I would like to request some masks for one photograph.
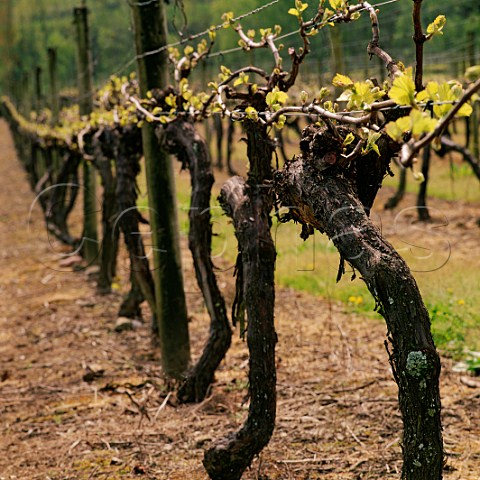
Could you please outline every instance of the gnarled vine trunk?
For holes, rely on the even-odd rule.
[[[99,293],[103,294],[110,293],[113,279],[116,273],[116,264],[118,249],[118,243],[120,230],[115,227],[115,222],[118,215],[118,207],[116,199],[116,179],[114,169],[112,163],[112,155],[106,155],[102,146],[104,144],[109,145],[108,131],[101,129],[92,136],[92,144],[94,156],[94,165],[100,176],[103,188],[102,197],[102,236],[100,254],[100,270],[98,278],[97,287]]]
[[[272,174],[271,165],[272,145],[264,127],[252,122],[245,122],[250,168],[248,183],[239,177],[233,177],[223,186],[220,198],[221,203],[227,214],[233,219],[241,263],[242,278],[238,283],[244,300],[240,300],[245,306],[248,319],[247,334],[247,342],[250,354],[249,365],[249,386],[250,402],[247,420],[240,430],[215,443],[205,454],[203,463],[210,477],[215,480],[239,480],[243,472],[251,463],[255,455],[259,453],[268,442],[273,432],[276,412],[275,334],[274,321],[274,269],[276,253],[270,230],[271,226],[270,212],[273,204],[273,197],[271,187]]]
[[[78,172],[81,159],[81,155],[77,152],[66,149],[59,149],[55,153],[59,160],[59,166],[54,181],[54,187],[49,198],[46,214],[46,221],[48,230],[64,243],[73,246],[79,242],[70,235],[67,220],[75,204],[78,194],[80,185]]]
[[[275,177],[276,189],[284,206],[290,207],[291,217],[307,226],[315,228],[329,236],[342,256],[359,272],[376,301],[378,310],[386,320],[388,331],[388,339],[392,347],[390,361],[399,390],[399,403],[404,425],[403,446],[404,460],[402,478],[410,480],[437,480],[442,478],[443,450],[440,411],[439,377],[440,371],[440,361],[432,339],[428,312],[423,302],[416,283],[405,262],[384,238],[379,230],[367,216],[364,205],[359,199],[359,185],[369,183],[369,176],[358,177],[358,165],[367,165],[372,162],[379,162],[374,153],[358,159],[356,164],[344,166],[337,164],[326,166],[325,159],[341,153],[341,147],[334,149],[335,143],[327,130],[319,130],[316,134],[301,142],[303,153],[285,166]],[[389,153],[388,145],[382,145],[381,150],[384,165],[388,165]]]
[[[155,291],[154,283],[144,245],[140,231],[140,223],[145,223],[136,206],[137,196],[136,178],[141,169],[139,163],[141,152],[140,136],[137,127],[125,127],[123,133],[115,132],[117,138],[111,140],[115,142],[114,151],[116,162],[116,196],[119,214],[116,221],[122,232],[129,253],[132,284],[131,291],[120,308],[121,314],[128,317],[136,317],[140,311],[139,306],[144,299],[148,302],[154,318],[156,313]],[[156,336],[156,322],[152,321],[152,330]]]
[[[189,248],[192,254],[197,282],[202,292],[205,303],[211,319],[209,337],[202,354],[195,366],[188,372],[185,380],[178,392],[178,399],[183,402],[197,402],[204,399],[214,379],[215,372],[230,346],[232,334],[227,315],[225,301],[218,287],[211,256],[212,227],[211,222],[210,205],[211,191],[214,182],[214,178],[205,142],[198,133],[192,123],[181,119],[177,119],[166,127],[158,132],[164,146],[168,152],[177,156],[183,168],[189,168],[192,188],[189,215],[190,228],[189,233]]]

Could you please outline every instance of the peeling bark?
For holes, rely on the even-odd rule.
[[[273,432],[276,412],[276,390],[275,351],[276,335],[274,325],[274,279],[275,249],[270,230],[271,226],[270,212],[273,204],[271,185],[272,173],[270,164],[273,147],[264,127],[247,121],[246,126],[250,168],[248,184],[239,177],[233,177],[223,186],[220,198],[223,207],[228,215],[233,219],[242,265],[242,292],[248,318],[247,341],[250,355],[249,364],[249,386],[250,402],[247,420],[241,429],[216,442],[205,454],[203,462],[210,477],[215,480],[239,480],[247,467],[268,442]]]

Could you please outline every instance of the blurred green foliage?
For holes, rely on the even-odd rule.
[[[18,80],[24,72],[32,73],[37,65],[47,72],[47,48],[52,47],[57,49],[59,81],[61,88],[76,87],[76,48],[73,21],[73,8],[80,5],[80,0],[37,0],[33,3],[28,0],[14,0],[13,5],[13,45],[10,52],[13,68],[12,75],[14,80]],[[129,6],[125,0],[103,0],[99,2],[89,2],[90,18],[90,31],[94,64],[95,81],[102,81],[108,77],[123,60],[134,55],[134,47],[129,18]]]
[[[46,49],[53,46],[58,49],[60,88],[76,87],[75,42],[72,20],[72,8],[81,4],[79,0],[0,0],[0,80],[5,79],[6,70],[10,70],[13,81],[18,82],[24,72],[33,72],[37,64],[46,71]],[[425,1],[423,6],[424,28],[440,14],[447,15],[445,35],[437,37],[425,45],[426,74],[434,76],[458,77],[470,63],[480,63],[480,2],[476,0],[438,0],[434,2]],[[127,73],[135,68],[134,61],[124,70],[120,71],[130,60],[134,60],[134,45],[129,4],[127,0],[104,0],[95,2],[86,0],[90,11],[90,24],[94,65],[94,77],[97,85],[103,84],[111,73]],[[376,58],[369,60],[366,49],[371,34],[369,16],[364,13],[358,21],[349,25],[339,25],[338,40],[334,40],[326,28],[312,39],[312,54],[308,57],[301,81],[306,84],[318,85],[330,81],[333,76],[332,41],[341,41],[344,51],[345,74],[356,77],[383,77],[386,73]],[[201,0],[186,2],[171,0],[168,7],[170,41],[176,41],[222,22],[221,17],[225,11],[232,11],[237,16],[265,4],[268,0]],[[414,61],[414,51],[412,38],[411,1],[400,0],[380,7],[381,45],[394,57],[409,65]],[[293,0],[280,0],[277,4],[242,20],[244,30],[281,25],[285,34],[297,29],[297,19],[286,12],[293,6]],[[247,56],[242,52],[216,56],[208,60],[204,78],[197,74],[197,80],[211,80],[222,63],[232,69],[249,62],[268,69],[272,64],[271,54],[265,49],[253,52]],[[214,53],[237,47],[238,38],[231,29],[218,31]],[[300,45],[294,34],[284,40],[285,46]],[[5,11],[9,3],[13,11],[11,26]],[[305,17],[316,8],[317,2],[311,1]],[[288,53],[284,49],[283,55],[287,66]]]

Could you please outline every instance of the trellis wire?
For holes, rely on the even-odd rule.
[[[185,44],[196,39],[206,35],[211,31],[216,31],[222,29],[226,22],[215,25],[214,27],[202,31],[175,42],[163,46],[155,50],[150,51],[140,55],[135,55],[123,65],[114,71],[109,77],[118,76],[139,59],[149,56],[157,54],[174,47]],[[232,21],[237,21],[255,14],[280,2],[280,0],[272,0],[272,1],[238,16],[232,19]],[[133,3],[127,0],[127,3],[131,6],[142,6],[154,3],[159,0],[149,0],[145,2]],[[85,95],[81,97],[75,97],[75,100],[80,100],[96,94],[96,90],[92,90],[87,96]],[[103,84],[108,82],[107,79]]]
[[[130,64],[139,58],[146,56],[155,54],[172,47],[178,46],[206,35],[209,33],[210,29],[204,30],[204,31],[168,45],[163,46],[156,50],[149,52],[145,52],[142,56],[138,56],[131,60]],[[273,5],[279,2],[279,0],[273,0],[273,1],[247,13],[234,18],[231,20],[234,22],[238,21],[253,14],[259,13],[260,11]],[[217,56],[221,56],[238,51],[242,51],[242,47],[237,47],[230,49],[208,55],[208,58],[212,58]],[[276,40],[281,40],[283,39],[299,33],[299,28],[276,38]],[[399,0],[388,0],[371,6],[375,8],[381,6],[398,2]],[[215,26],[213,30],[217,30],[222,29],[226,22]],[[366,8],[359,10],[363,12]]]
[[[185,44],[191,41],[206,35],[212,30],[216,31],[222,29],[225,24],[225,21],[221,24],[215,25],[213,28],[204,30],[180,40],[163,46],[155,50],[150,51],[140,55],[134,55],[131,59],[109,76],[110,77],[119,75],[132,65],[139,59],[149,56],[157,54],[174,47]],[[232,19],[233,22],[238,21],[253,15],[257,14],[267,8],[280,2],[280,0],[273,0],[268,3]],[[232,53],[242,51],[243,47],[233,47],[235,48],[228,49],[208,55],[205,59],[215,58],[215,57],[228,55]],[[295,30],[282,35],[276,38],[276,40],[282,40],[299,33],[299,29]],[[398,2],[401,0],[387,0],[376,4],[372,7],[377,7]],[[93,96],[96,94],[96,90],[92,90],[89,96]],[[158,0],[150,0],[147,2],[139,2],[142,3],[153,3]],[[81,97],[75,97],[75,100],[80,100],[85,98],[85,96]],[[127,1],[131,6],[132,4],[128,0]]]
[[[321,114],[314,112],[306,112],[286,112],[281,114],[283,115],[293,117],[321,117]],[[437,101],[435,102],[432,101],[428,102],[424,102],[416,104],[420,107],[447,105],[455,105],[459,103],[459,101]],[[385,107],[375,110],[376,112],[381,111],[387,111],[403,109],[411,109],[411,105],[396,105],[389,107]],[[339,116],[346,116],[358,114],[365,114],[367,110],[352,110],[354,111],[333,112]],[[158,117],[167,116],[171,115],[172,112],[162,111],[160,112],[156,112],[155,116]],[[232,110],[231,113],[240,116],[245,116],[246,114],[244,110]],[[256,113],[260,116],[264,116],[273,113],[264,111]],[[297,108],[303,108],[307,109],[309,107],[304,105],[298,106],[293,105],[288,107]],[[213,112],[212,115],[224,115],[224,112]],[[231,120],[236,121],[236,118]],[[239,118],[241,121],[243,118]]]
[[[224,27],[225,23],[224,21],[222,24],[218,24],[210,28],[193,35],[190,35],[187,37],[178,41],[162,46],[157,49],[146,52],[140,55],[137,55],[130,60],[127,64],[120,69],[120,73],[138,60],[144,58],[148,56],[155,55],[171,48],[182,45],[189,42],[207,35],[212,31],[217,31]],[[256,14],[265,9],[278,3],[281,0],[273,0],[268,3],[239,16],[232,19],[233,22],[235,22],[252,15]],[[113,74],[117,75],[118,73]]]

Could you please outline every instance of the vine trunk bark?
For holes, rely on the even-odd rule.
[[[389,353],[390,361],[399,392],[399,403],[404,425],[404,431],[402,444],[404,459],[402,478],[410,480],[437,480],[442,478],[443,449],[440,413],[441,409],[439,387],[440,361],[432,339],[428,312],[423,302],[416,283],[405,262],[384,238],[379,230],[367,216],[365,204],[359,200],[359,185],[368,183],[370,176],[359,178],[359,164],[363,168],[378,161],[374,152],[349,165],[332,164],[332,155],[339,157],[341,150],[340,144],[335,150],[335,142],[328,131],[321,130],[301,142],[303,153],[285,166],[275,177],[275,186],[283,205],[289,207],[293,219],[327,234],[343,257],[359,272],[376,301],[378,310],[386,320],[388,331],[388,340],[392,348]],[[383,145],[380,149],[386,168],[390,155],[388,145]],[[329,165],[324,161],[330,159]]]
[[[206,143],[200,136],[192,123],[178,118],[164,129],[160,127],[157,131],[163,145],[169,153],[176,155],[183,168],[189,168],[191,183],[191,200],[189,212],[189,248],[192,254],[197,282],[201,291],[211,319],[209,337],[202,354],[196,365],[192,368],[178,391],[177,398],[182,402],[198,402],[204,399],[214,379],[215,372],[230,346],[232,334],[228,319],[225,302],[218,286],[211,257],[212,229],[210,207],[211,192],[214,180]]]
[[[146,299],[152,312],[153,320],[152,326],[156,337],[155,311],[156,307],[154,282],[140,231],[140,224],[145,222],[137,209],[137,191],[136,178],[140,171],[141,142],[137,126],[125,127],[124,132],[116,132],[116,139],[112,139],[114,146],[114,155],[116,159],[116,196],[119,213],[116,222],[123,233],[130,259],[130,266],[131,290],[122,304],[119,315],[134,318],[140,315],[140,304]]]
[[[232,177],[222,188],[220,199],[223,208],[233,220],[238,244],[241,277],[237,282],[237,295],[243,296],[239,303],[245,305],[248,320],[247,335],[247,342],[250,355],[249,364],[249,388],[250,402],[248,416],[242,428],[214,444],[205,454],[203,463],[210,477],[215,480],[239,480],[247,467],[268,442],[273,432],[276,412],[276,387],[275,354],[276,335],[274,324],[274,270],[276,253],[270,230],[271,224],[270,212],[273,205],[273,196],[271,187],[272,173],[271,167],[272,145],[264,127],[252,122],[246,122],[247,140],[247,152],[250,164],[250,169],[247,184],[241,177]]]
[[[111,286],[116,273],[116,265],[118,249],[118,243],[120,230],[114,226],[118,215],[118,207],[116,199],[116,178],[112,163],[111,156],[106,156],[103,151],[101,143],[106,142],[108,145],[109,138],[101,138],[106,135],[103,130],[99,130],[92,138],[94,157],[94,164],[99,173],[103,187],[102,198],[102,237],[100,253],[100,268],[97,285],[98,293],[106,294],[111,292]]]

